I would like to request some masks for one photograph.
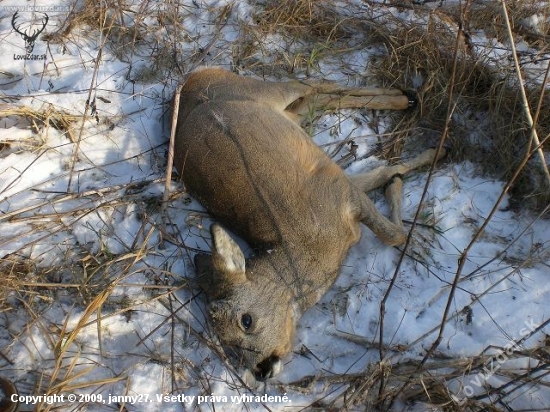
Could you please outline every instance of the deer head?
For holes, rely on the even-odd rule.
[[[20,31],[21,24],[17,24],[16,19],[17,21],[18,13],[17,11],[12,18],[12,26],[17,33],[21,35],[25,42],[25,48],[27,54],[31,54],[34,48],[34,44],[39,34],[42,33],[46,26],[49,18],[47,14],[42,13],[44,17],[41,20],[42,27],[39,29],[34,29],[32,34],[27,33],[30,29],[30,27],[23,31],[24,32]]]
[[[195,263],[199,277],[199,284],[208,296],[208,315],[210,323],[224,345],[233,349],[236,354],[242,357],[249,370],[255,374],[256,379],[263,380],[272,377],[282,369],[282,360],[291,350],[297,314],[292,297],[284,286],[270,280],[266,275],[272,268],[272,262],[266,262],[264,258],[246,260],[241,250],[222,227],[216,224],[211,229],[213,242],[212,257],[198,254],[195,258]]]

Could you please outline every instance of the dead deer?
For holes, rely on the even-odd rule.
[[[182,87],[175,141],[174,164],[189,193],[201,202],[215,219],[245,240],[254,249],[254,255],[246,260],[238,245],[219,224],[212,224],[212,255],[198,254],[195,259],[199,285],[207,296],[209,321],[223,345],[236,349],[258,381],[270,378],[282,369],[282,360],[291,350],[297,321],[303,313],[321,299],[334,282],[350,247],[360,239],[360,223],[365,224],[387,245],[400,245],[406,240],[401,221],[400,177],[410,171],[433,162],[436,150],[430,149],[414,159],[393,166],[381,167],[364,174],[348,176],[317,146],[300,126],[300,120],[314,108],[331,110],[348,108],[407,109],[410,100],[399,90],[370,89],[346,89],[331,83],[309,84],[297,82],[272,83],[240,76],[216,67],[193,72]],[[366,193],[393,180],[386,192],[390,193],[391,221],[378,212]]]

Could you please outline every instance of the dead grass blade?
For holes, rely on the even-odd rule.
[[[12,104],[2,104],[0,107],[0,118],[12,122],[20,127],[26,127],[30,126],[34,133],[38,134],[42,128],[50,126],[56,129],[66,133],[70,141],[74,143],[75,140],[73,128],[75,123],[81,120],[83,116],[72,114],[64,110],[57,108],[53,105],[49,104],[45,105],[42,109],[38,110],[28,106]],[[2,145],[7,145],[16,144],[16,142],[2,141]],[[30,147],[39,147],[41,144],[35,143]],[[21,118],[26,119],[26,123],[21,124]],[[4,146],[4,150],[7,148]]]

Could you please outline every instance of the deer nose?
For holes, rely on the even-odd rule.
[[[282,370],[282,362],[278,356],[273,355],[260,362],[256,367],[255,373],[255,378],[259,381],[264,381],[272,377]]]

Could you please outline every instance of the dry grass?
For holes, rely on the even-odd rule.
[[[283,31],[294,37],[317,42],[321,39],[338,38],[344,34],[340,29],[341,22],[337,15],[327,12],[318,2],[311,0],[286,0],[282,1],[268,0],[261,11],[257,14],[258,24],[262,30],[268,33],[279,32]]]
[[[371,27],[375,33],[388,47],[390,53],[381,59],[375,70],[375,74],[390,84],[402,84],[411,88],[411,80],[420,76],[423,80],[421,88],[417,88],[422,106],[421,111],[408,127],[417,128],[410,133],[418,139],[425,139],[426,134],[440,134],[446,122],[449,96],[458,119],[451,122],[448,143],[452,149],[452,159],[457,162],[469,160],[480,166],[483,172],[506,182],[512,177],[524,157],[532,150],[530,130],[526,122],[515,74],[510,66],[500,66],[491,61],[489,56],[474,54],[468,31],[456,42],[458,31],[442,30],[439,25],[450,21],[449,26],[458,28],[462,17],[441,10],[440,15],[430,16],[425,26],[401,25],[398,30],[388,30],[386,26]],[[523,171],[511,191],[515,206],[542,210],[550,201],[550,184],[543,176],[542,169],[535,158]],[[541,95],[541,87],[528,80],[526,90],[532,112],[536,112],[540,102],[540,114],[550,111],[550,94]],[[501,15],[495,13],[494,4],[488,2],[491,7],[473,10],[469,14],[489,22]],[[538,119],[536,127],[540,136],[548,136],[550,132],[550,117],[542,115]],[[456,67],[454,63],[454,53],[458,43],[460,48]],[[548,49],[548,42],[544,47]]]
[[[186,285],[181,283],[173,285],[161,284],[133,284],[126,279],[136,272],[135,265],[144,258],[147,252],[143,247],[122,255],[114,255],[103,252],[95,254],[83,253],[78,261],[74,256],[65,265],[45,267],[35,266],[32,261],[10,256],[0,260],[0,274],[2,281],[0,288],[0,316],[13,320],[14,325],[9,321],[12,345],[21,344],[27,332],[32,330],[37,339],[45,339],[55,358],[43,360],[51,367],[35,372],[34,387],[30,388],[18,383],[20,394],[37,393],[51,395],[62,393],[85,393],[100,388],[109,387],[129,379],[126,374],[97,378],[97,369],[103,367],[100,362],[95,361],[92,347],[83,352],[81,335],[86,333],[91,328],[96,330],[98,342],[98,356],[112,356],[102,350],[102,323],[113,317],[124,315],[129,321],[135,309],[154,302],[168,300],[172,294]],[[76,320],[72,309],[67,312],[64,318],[50,319],[49,311],[54,303],[60,299],[73,302],[74,311],[79,314]],[[123,292],[133,288],[149,290],[149,299],[137,300]],[[6,346],[6,353],[0,352],[0,358],[7,370],[19,368],[11,360]],[[58,404],[39,403],[36,409],[42,411],[57,410]],[[144,337],[138,346],[144,345],[148,337]],[[156,327],[162,327],[169,318]],[[41,357],[46,353],[37,353]]]
[[[21,286],[18,281],[20,279],[26,279],[28,275],[33,269],[30,263],[25,264],[25,262],[16,259],[8,258],[4,258],[0,260],[0,278],[3,280],[0,284],[0,313],[11,310],[12,304],[8,300],[9,296],[12,292],[21,290]]]
[[[498,354],[506,352],[506,348],[493,348],[494,355],[481,354],[475,357],[455,359],[435,358],[422,365],[417,361],[406,361],[393,364],[385,362],[371,364],[364,373],[337,375],[327,375],[307,376],[296,382],[290,382],[285,390],[290,388],[306,394],[319,384],[329,387],[345,384],[347,388],[335,399],[325,403],[321,400],[312,406],[314,410],[325,410],[342,406],[347,410],[354,410],[361,407],[365,410],[380,411],[389,411],[397,395],[402,402],[424,405],[428,408],[449,412],[465,412],[500,411],[503,405],[497,401],[490,400],[494,395],[510,385],[503,384],[501,388],[484,387],[474,396],[468,399],[455,399],[447,387],[448,383],[463,378],[465,386],[473,381],[484,381],[480,376],[486,375],[488,370],[496,370],[494,376],[516,384],[510,389],[517,391],[534,384],[549,386],[537,372],[545,371],[548,360],[547,348],[542,346],[529,351],[517,351],[510,355],[510,359],[531,360],[542,366],[540,370],[518,369],[510,370],[493,366]],[[381,382],[385,382],[386,386],[380,387]],[[370,346],[370,341],[364,343]],[[406,389],[402,388],[406,383]]]
[[[6,104],[0,105],[0,120],[5,128],[14,127],[22,129],[30,128],[34,135],[38,135],[44,128],[51,127],[64,133],[66,133],[67,137],[71,142],[75,143],[75,133],[74,129],[77,122],[81,120],[82,116],[70,113],[65,110],[61,110],[51,105],[47,105],[39,110],[24,105]],[[1,142],[2,146],[1,150],[8,150],[12,144],[20,145],[20,141],[13,141],[5,140]]]

